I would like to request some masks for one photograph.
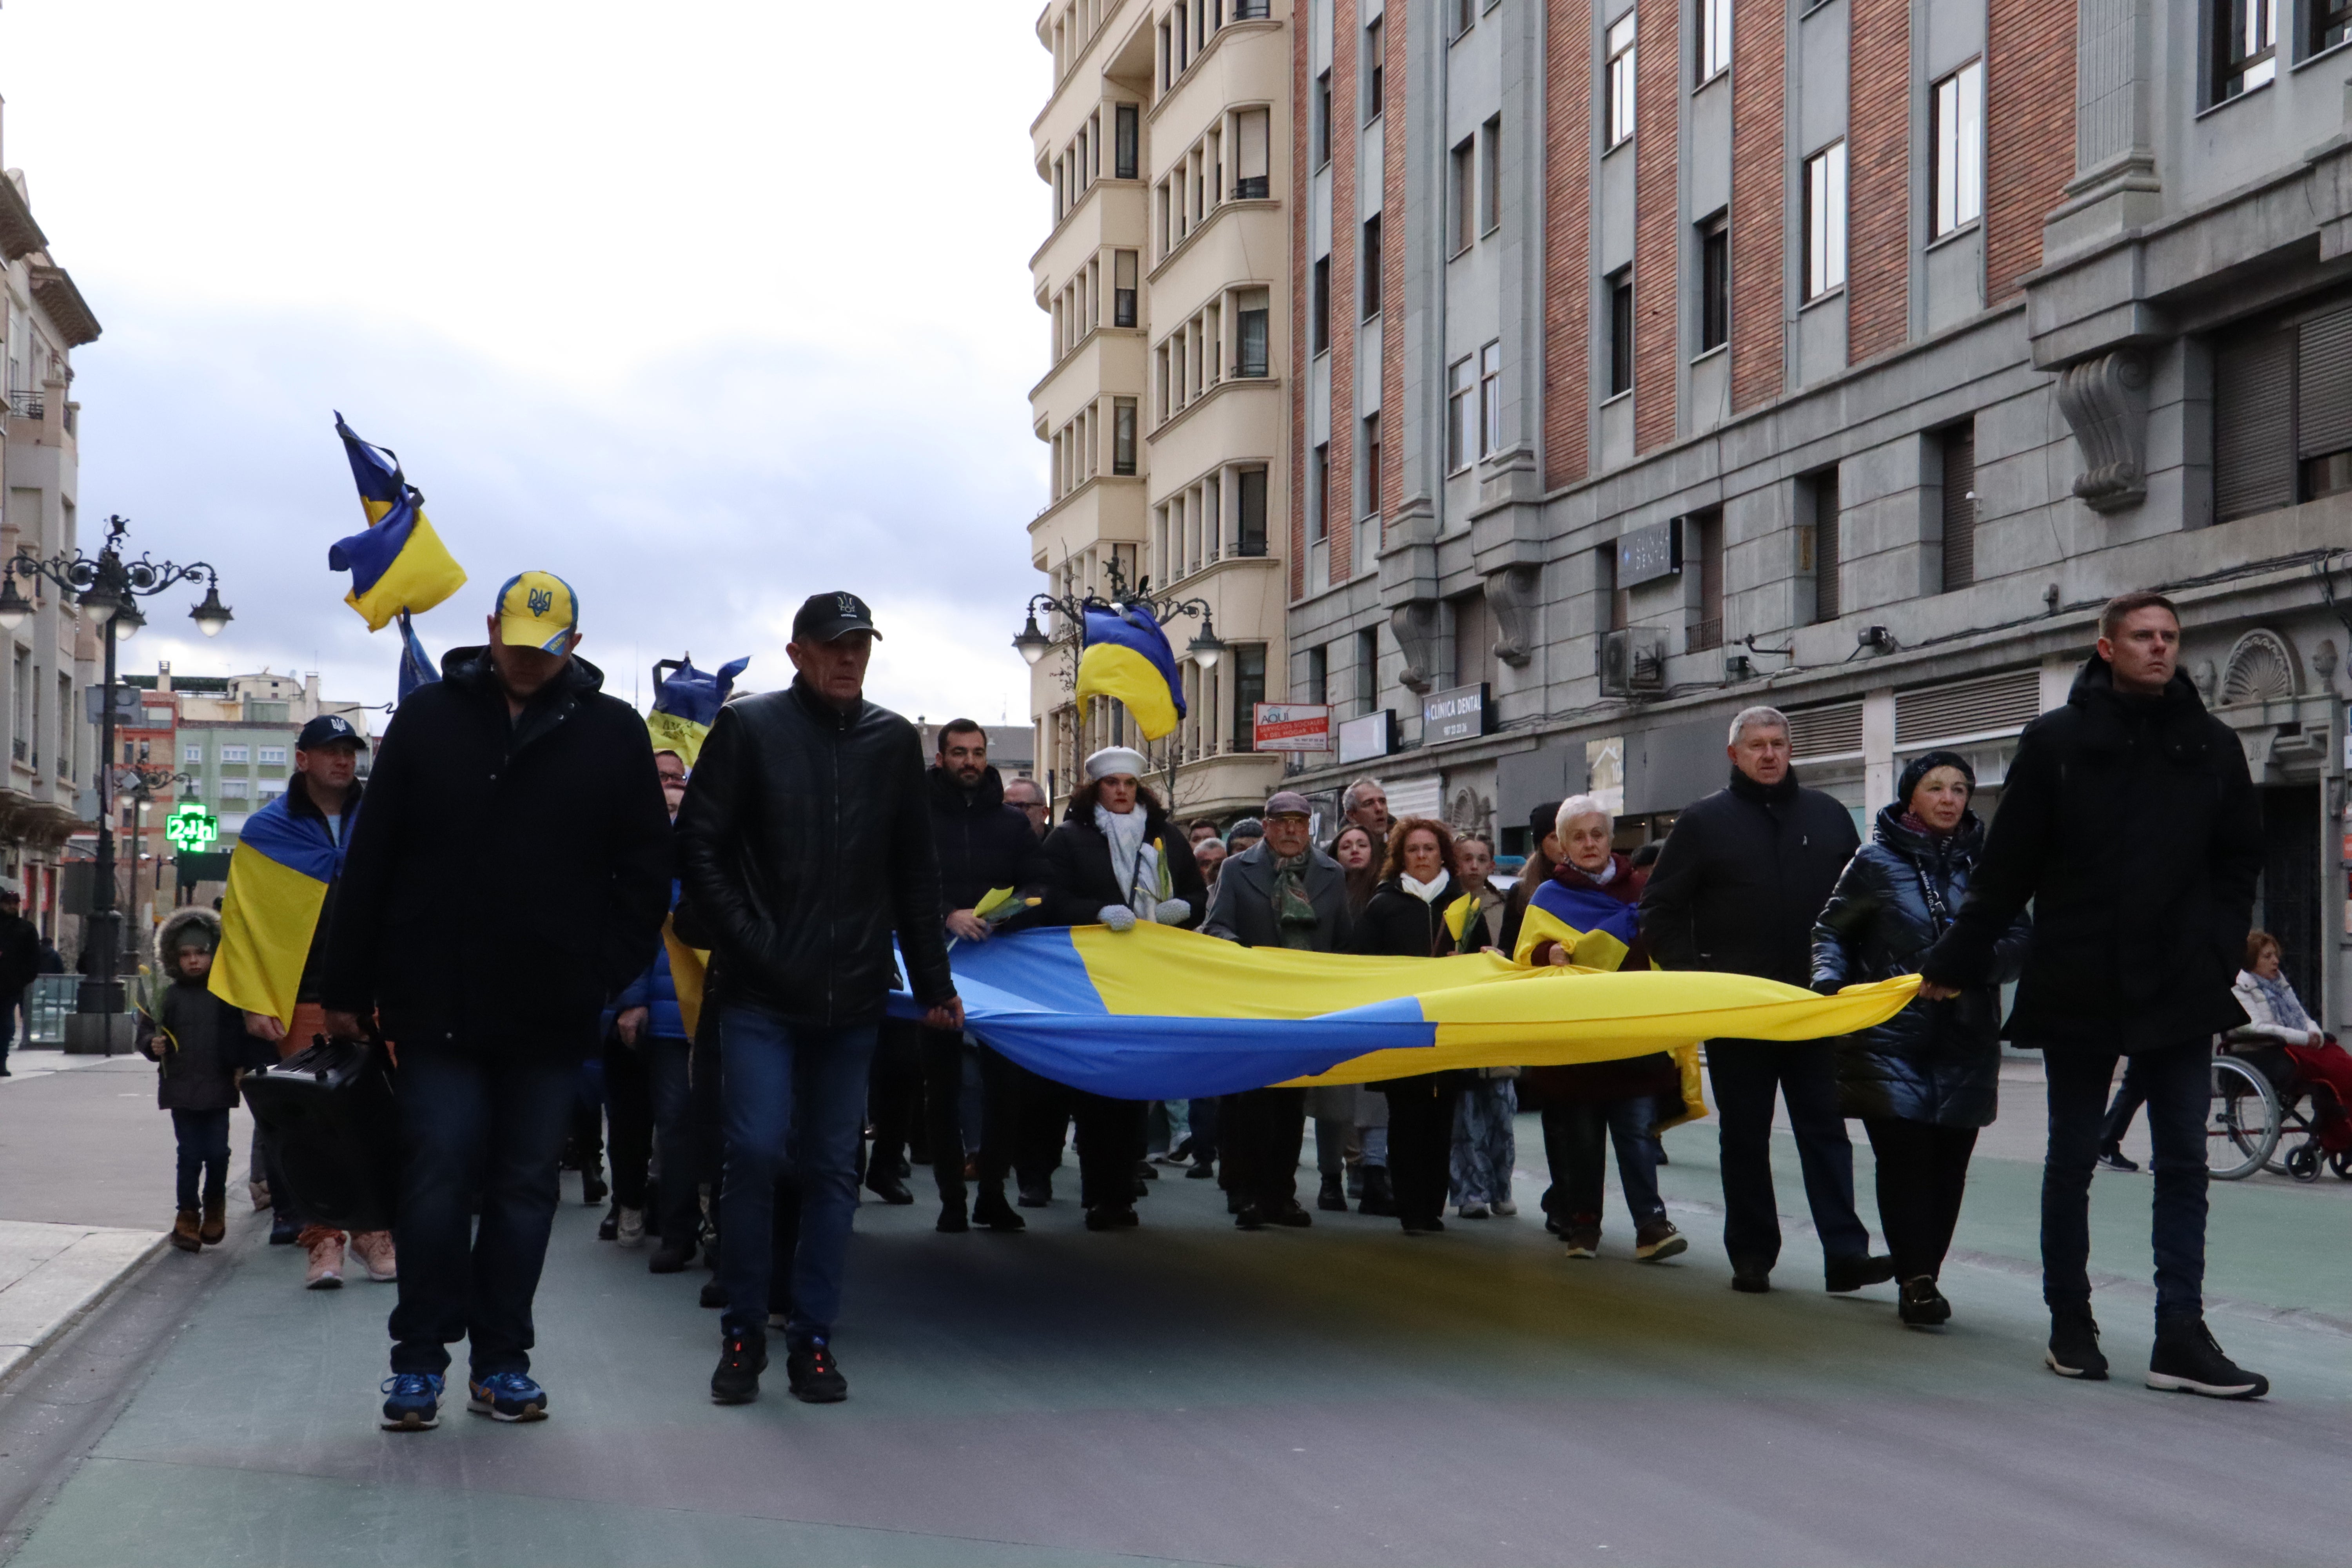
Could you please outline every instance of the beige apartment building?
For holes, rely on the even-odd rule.
[[[1260,806],[1281,773],[1281,758],[1251,749],[1255,704],[1285,699],[1288,440],[1288,281],[1292,244],[1288,147],[1292,68],[1290,0],[1078,0],[1048,7],[1036,27],[1053,59],[1054,93],[1032,128],[1038,173],[1051,189],[1052,230],[1031,261],[1036,301],[1050,318],[1051,368],[1030,393],[1035,432],[1051,448],[1050,498],[1029,527],[1032,559],[1054,595],[1112,595],[1121,584],[1203,604],[1223,650],[1210,663],[1187,657],[1202,620],[1180,616],[1167,626],[1184,680],[1188,716],[1177,732],[1148,749],[1157,763],[1176,763],[1178,816],[1231,818]],[[1031,689],[1038,773],[1058,802],[1075,787],[1079,761],[1100,745],[1142,742],[1117,703],[1096,703],[1081,726],[1072,693],[1076,650],[1066,642],[1036,663]],[[1066,639],[1073,628],[1057,616],[1048,631]]]

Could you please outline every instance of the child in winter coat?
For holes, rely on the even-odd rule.
[[[159,1105],[172,1113],[177,1142],[177,1211],[171,1244],[190,1253],[225,1239],[225,1189],[230,1153],[229,1123],[242,1071],[275,1058],[246,1033],[242,1012],[212,995],[206,985],[220,932],[219,918],[210,910],[194,907],[173,913],[158,934],[158,990],[154,1003],[140,1015],[136,1041],[139,1052],[160,1064]]]

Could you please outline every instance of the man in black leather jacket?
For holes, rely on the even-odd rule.
[[[805,1402],[835,1403],[847,1394],[829,1348],[855,1208],[869,1066],[895,970],[893,928],[931,1026],[961,1031],[963,1015],[946,961],[938,864],[919,737],[906,719],[864,700],[863,683],[876,633],[867,606],[853,594],[814,595],[796,614],[788,651],[799,674],[791,687],[723,707],[704,745],[676,830],[683,898],[716,952],[711,995],[719,1025],[726,1163],[720,1202],[720,1279],[728,1298],[712,1397],[727,1404],[753,1399],[765,1364],[773,1192],[787,1154],[802,1196],[800,1239],[789,1264],[793,1308],[786,1328],[788,1384]]]

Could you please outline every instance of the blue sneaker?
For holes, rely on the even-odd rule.
[[[478,1380],[468,1380],[469,1409],[504,1422],[528,1422],[545,1418],[548,1402],[544,1390],[524,1373],[498,1373]]]
[[[386,1379],[380,1388],[386,1396],[383,1408],[382,1426],[386,1430],[415,1431],[430,1429],[437,1426],[437,1408],[446,1384],[441,1374],[397,1373]]]

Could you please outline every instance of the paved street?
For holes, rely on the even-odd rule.
[[[2226,1347],[2275,1379],[2277,1397],[2251,1406],[2063,1382],[2040,1370],[2032,1166],[1999,1156],[1979,1162],[1948,1287],[1958,1315],[1939,1335],[1899,1329],[1885,1289],[1849,1300],[1818,1291],[1818,1251],[1796,1225],[1771,1296],[1734,1296],[1716,1237],[1710,1133],[1674,1132],[1666,1189],[1694,1247],[1673,1266],[1636,1267],[1618,1210],[1600,1261],[1567,1261],[1533,1218],[1541,1143],[1522,1120],[1520,1216],[1408,1241],[1390,1223],[1321,1215],[1309,1233],[1234,1234],[1207,1183],[1159,1182],[1137,1233],[1088,1236],[1066,1196],[1020,1237],[934,1236],[929,1207],[862,1209],[848,1316],[837,1341],[853,1400],[814,1408],[772,1393],[747,1409],[709,1404],[716,1317],[693,1304],[702,1273],[656,1279],[635,1255],[593,1241],[596,1211],[567,1202],[541,1296],[541,1356],[554,1418],[512,1428],[452,1411],[437,1433],[392,1436],[373,1426],[389,1288],[302,1292],[299,1253],[263,1246],[264,1216],[237,1214],[230,1247],[195,1258],[166,1252],[0,1399],[0,1446],[58,1478],[0,1538],[23,1568],[113,1563],[235,1563],[1355,1564],[1618,1563],[2340,1563],[2344,1528],[2328,1503],[2352,1458],[2352,1184],[2215,1186],[2211,1319]],[[0,1087],[1,1219],[28,1156],[89,1172],[89,1213],[167,1218],[168,1132],[132,1063]],[[2149,1342],[2145,1177],[2101,1176],[2094,1213],[2106,1344],[2121,1373],[2136,1373]],[[55,1404],[84,1416],[36,1429],[20,1407],[62,1378],[101,1384]],[[2001,1150],[2034,1120],[2031,1082],[2011,1082]],[[1800,1202],[1790,1148],[1782,1204]]]

